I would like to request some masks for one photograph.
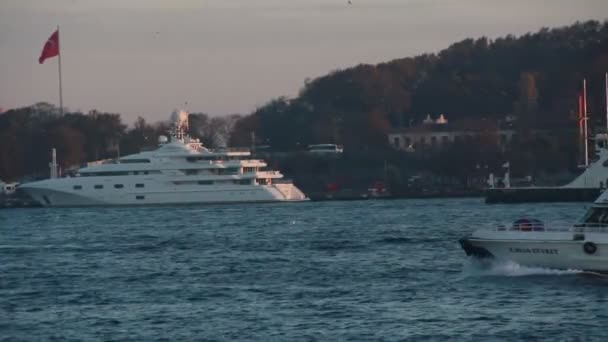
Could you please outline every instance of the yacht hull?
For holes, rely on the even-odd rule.
[[[594,242],[589,240],[585,241],[565,240],[541,240],[487,239],[471,237],[460,239],[461,246],[467,255],[479,258],[494,258],[498,260],[505,260],[512,261],[524,266],[528,266],[561,269],[572,269],[599,272],[608,272],[608,241]]]
[[[166,188],[161,187],[144,191],[118,191],[112,188],[95,192],[83,192],[73,191],[61,186],[52,187],[47,184],[38,185],[34,183],[20,187],[20,190],[25,192],[33,199],[45,207],[74,207],[97,206],[131,206],[154,205],[201,204],[241,203],[278,202],[295,202],[309,200],[297,187],[292,185],[272,186],[261,186],[215,187],[205,190],[200,190],[193,188],[184,189]]]

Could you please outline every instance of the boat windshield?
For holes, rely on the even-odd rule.
[[[590,224],[595,225],[597,224],[608,225],[608,207],[596,207],[590,209],[583,218],[582,223],[585,224]]]

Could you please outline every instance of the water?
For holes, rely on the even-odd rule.
[[[0,340],[94,340],[137,341],[219,340],[239,341],[454,340],[606,340],[608,336],[608,279],[576,272],[523,267],[505,262],[482,266],[468,259],[456,242],[481,224],[512,221],[522,216],[537,217],[547,221],[572,222],[584,214],[585,204],[484,205],[481,199],[447,200],[442,199],[217,206],[0,210]]]

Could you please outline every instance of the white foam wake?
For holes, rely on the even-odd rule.
[[[482,260],[471,259],[463,266],[463,275],[468,276],[497,276],[516,277],[538,275],[568,275],[584,273],[583,271],[570,269],[565,270],[537,267],[523,266],[512,261]]]

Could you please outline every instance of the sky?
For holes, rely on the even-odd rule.
[[[247,114],[274,98],[281,96],[296,97],[306,78],[314,78],[362,63],[377,63],[440,50],[459,40],[484,36],[493,38],[510,34],[519,35],[545,27],[563,26],[591,19],[606,20],[608,16],[608,0],[350,0],[294,0],[0,0],[0,108],[7,109],[29,105],[42,101],[59,104],[57,57],[39,65],[37,59],[45,42],[59,24],[60,36],[64,106],[72,110],[88,111],[92,109],[123,114],[125,122],[132,123],[139,115],[150,121],[166,120],[173,109],[184,108],[192,112],[204,112],[212,115]]]

